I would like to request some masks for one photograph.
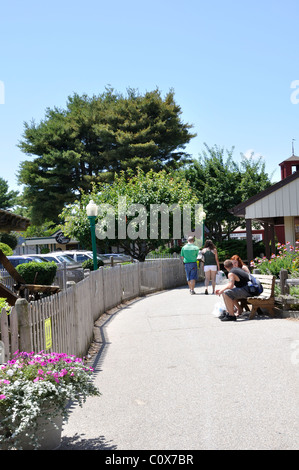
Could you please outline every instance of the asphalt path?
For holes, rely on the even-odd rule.
[[[138,299],[104,317],[98,329],[102,339],[100,350],[92,359],[95,370],[95,382],[103,395],[96,398],[89,397],[83,407],[73,405],[69,421],[63,427],[61,450],[292,450],[298,450],[299,436],[298,418],[299,402],[299,321],[287,319],[259,316],[252,320],[245,316],[234,322],[221,322],[212,312],[220,297],[205,294],[203,285],[196,287],[196,295],[191,295],[186,287],[161,292]]]

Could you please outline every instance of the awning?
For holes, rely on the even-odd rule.
[[[4,210],[0,208],[0,232],[21,231],[25,231],[28,227],[30,224],[30,219],[15,214],[9,211]]]

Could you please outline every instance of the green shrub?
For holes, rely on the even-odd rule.
[[[91,259],[84,261],[82,264],[82,268],[85,269],[90,269],[92,272],[94,269],[93,259]],[[104,266],[104,264],[102,260],[97,260],[97,267]]]
[[[23,278],[27,284],[47,285],[51,285],[53,283],[57,270],[57,266],[55,262],[41,262],[43,263],[35,262],[26,263],[20,264],[15,268]]]
[[[248,262],[248,264],[252,261],[247,259],[247,240],[229,239],[231,240],[224,240],[221,242],[216,242],[215,244],[217,248],[219,260],[221,261],[225,261],[225,259],[229,259],[235,254],[239,255],[242,260]],[[265,253],[265,247],[263,242],[257,242],[253,241],[253,256],[255,257],[260,256],[260,253]]]
[[[0,242],[6,244],[14,250],[17,247],[18,243],[18,238],[15,234],[11,233],[1,233],[0,236]]]
[[[9,256],[13,255],[13,251],[11,247],[8,245],[4,243],[0,242],[0,248],[4,254],[4,255]]]
[[[8,303],[6,298],[0,297],[0,312],[1,314],[2,308],[5,308],[6,311],[9,316],[11,310],[11,306]]]

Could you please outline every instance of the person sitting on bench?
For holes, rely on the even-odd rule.
[[[227,310],[220,318],[222,321],[236,321],[237,317],[242,313],[242,308],[237,300],[252,296],[248,288],[248,283],[250,280],[250,275],[241,268],[235,267],[232,260],[226,260],[224,263],[225,270],[226,268],[228,272],[228,278],[229,282],[222,287],[216,290],[216,295],[223,295],[223,299]],[[236,313],[234,312],[236,307]]]

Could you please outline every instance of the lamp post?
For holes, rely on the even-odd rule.
[[[90,226],[92,242],[93,260],[94,271],[95,270],[97,270],[97,257],[96,246],[95,225],[95,221],[98,213],[98,209],[96,204],[95,204],[93,200],[90,200],[89,204],[86,206],[86,210],[88,218],[90,222]]]
[[[202,244],[204,247],[205,237],[205,225],[206,213],[204,211],[201,213],[202,219]]]

